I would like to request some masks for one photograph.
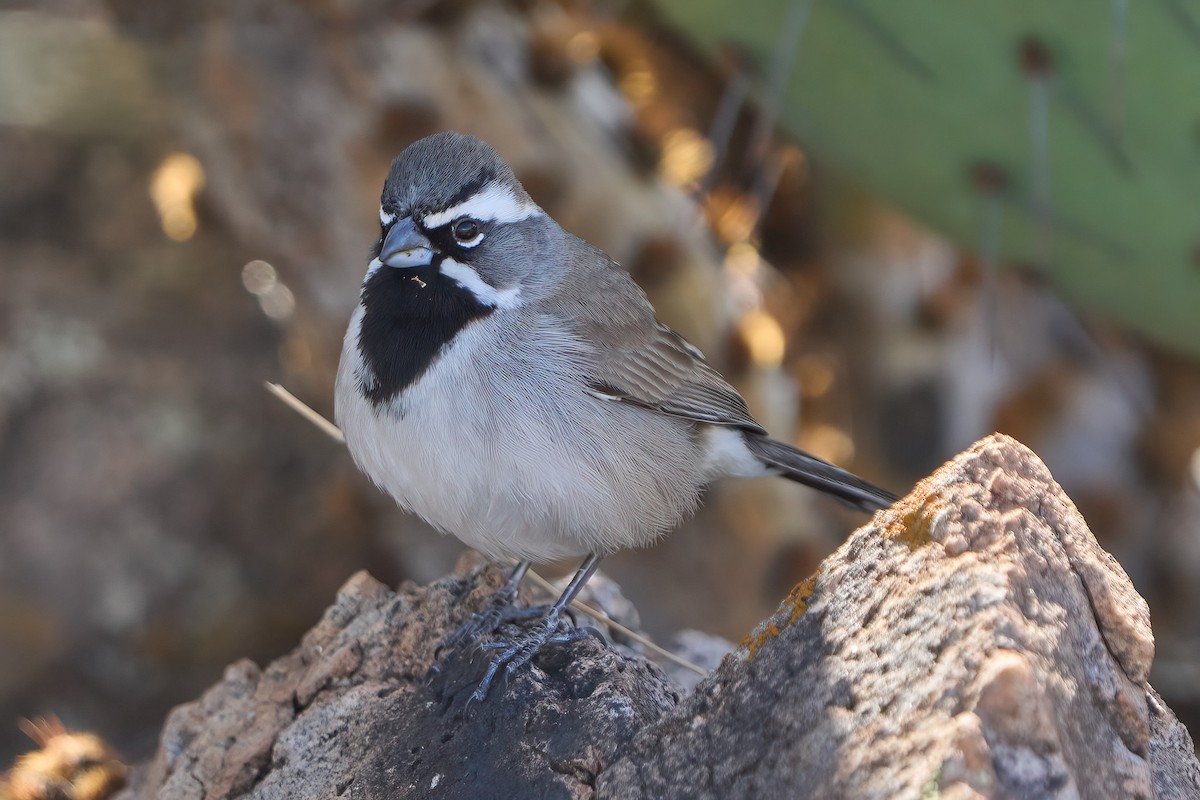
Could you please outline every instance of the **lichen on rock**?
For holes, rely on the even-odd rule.
[[[222,682],[169,717],[155,761],[135,772],[130,797],[597,797],[1111,797],[1200,797],[1200,768],[1186,732],[1146,681],[1154,650],[1148,610],[1117,563],[1100,548],[1073,506],[1035,455],[1009,437],[993,436],[971,447],[857,532],[686,697],[661,669],[635,652],[590,638],[545,654],[485,702],[465,709],[459,699],[478,677],[483,658],[444,662],[427,682],[439,641],[500,584],[500,570],[474,568],[424,587],[406,584],[393,592],[362,573],[354,577],[297,649],[262,670],[245,661],[230,668]]]

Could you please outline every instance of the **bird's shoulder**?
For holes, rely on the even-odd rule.
[[[710,423],[729,425],[761,433],[763,429],[751,416],[741,395],[708,363],[703,353],[671,328],[659,321],[646,295],[625,270],[601,250],[571,236],[565,275],[554,298],[543,306],[584,345],[582,369],[587,393],[602,400],[627,403],[664,413]]]

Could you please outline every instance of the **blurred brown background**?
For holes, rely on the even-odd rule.
[[[339,345],[376,230],[378,194],[391,159],[413,139],[451,128],[483,136],[507,157],[536,200],[568,229],[608,250],[644,285],[663,318],[722,366],[771,432],[899,491],[992,429],[1014,434],[1040,454],[1150,602],[1159,643],[1154,684],[1195,734],[1200,712],[1200,365],[1073,310],[1027,270],[1006,270],[993,282],[975,253],[958,250],[823,162],[822,153],[772,132],[770,96],[743,94],[740,76],[762,74],[735,52],[707,60],[644,5],[618,2],[361,0],[142,3],[131,0],[54,0],[9,4],[0,13],[0,765],[26,746],[16,720],[48,713],[105,735],[132,759],[150,753],[162,715],[215,680],[225,664],[245,655],[261,663],[289,649],[352,572],[363,567],[385,582],[428,581],[449,571],[461,547],[398,511],[358,474],[343,449],[266,393],[263,381],[279,381],[328,417]],[[716,486],[699,517],[653,549],[614,556],[604,565],[638,607],[647,630],[665,640],[687,626],[738,640],[863,519],[784,481]]]

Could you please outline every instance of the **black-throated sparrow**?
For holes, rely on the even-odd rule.
[[[345,338],[336,387],[336,416],[357,466],[402,506],[494,559],[514,556],[520,563],[491,606],[447,640],[453,646],[498,626],[530,562],[587,555],[567,589],[532,628],[494,659],[473,697],[483,699],[500,668],[511,675],[543,646],[575,637],[558,631],[560,613],[587,581],[604,553],[650,543],[695,509],[703,487],[720,477],[783,475],[866,510],[887,507],[894,496],[820,459],[767,437],[738,394],[686,340],[656,320],[652,306],[627,273],[601,251],[566,232],[531,200],[506,163],[485,142],[455,132],[420,139],[394,160],[381,197],[381,231]]]

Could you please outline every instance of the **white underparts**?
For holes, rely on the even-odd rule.
[[[461,217],[468,217],[482,222],[515,223],[544,213],[536,204],[527,199],[518,198],[510,188],[494,183],[490,183],[466,200],[439,212],[428,215],[421,220],[421,224],[427,229],[437,228]]]
[[[504,309],[511,309],[520,305],[520,287],[516,286],[504,289],[498,289],[485,282],[479,274],[471,267],[447,257],[441,261],[440,271],[473,294],[482,304]]]
[[[745,442],[746,433],[735,427],[713,425],[705,431],[707,438],[706,459],[710,473],[714,477],[759,477],[775,474],[751,453]]]

